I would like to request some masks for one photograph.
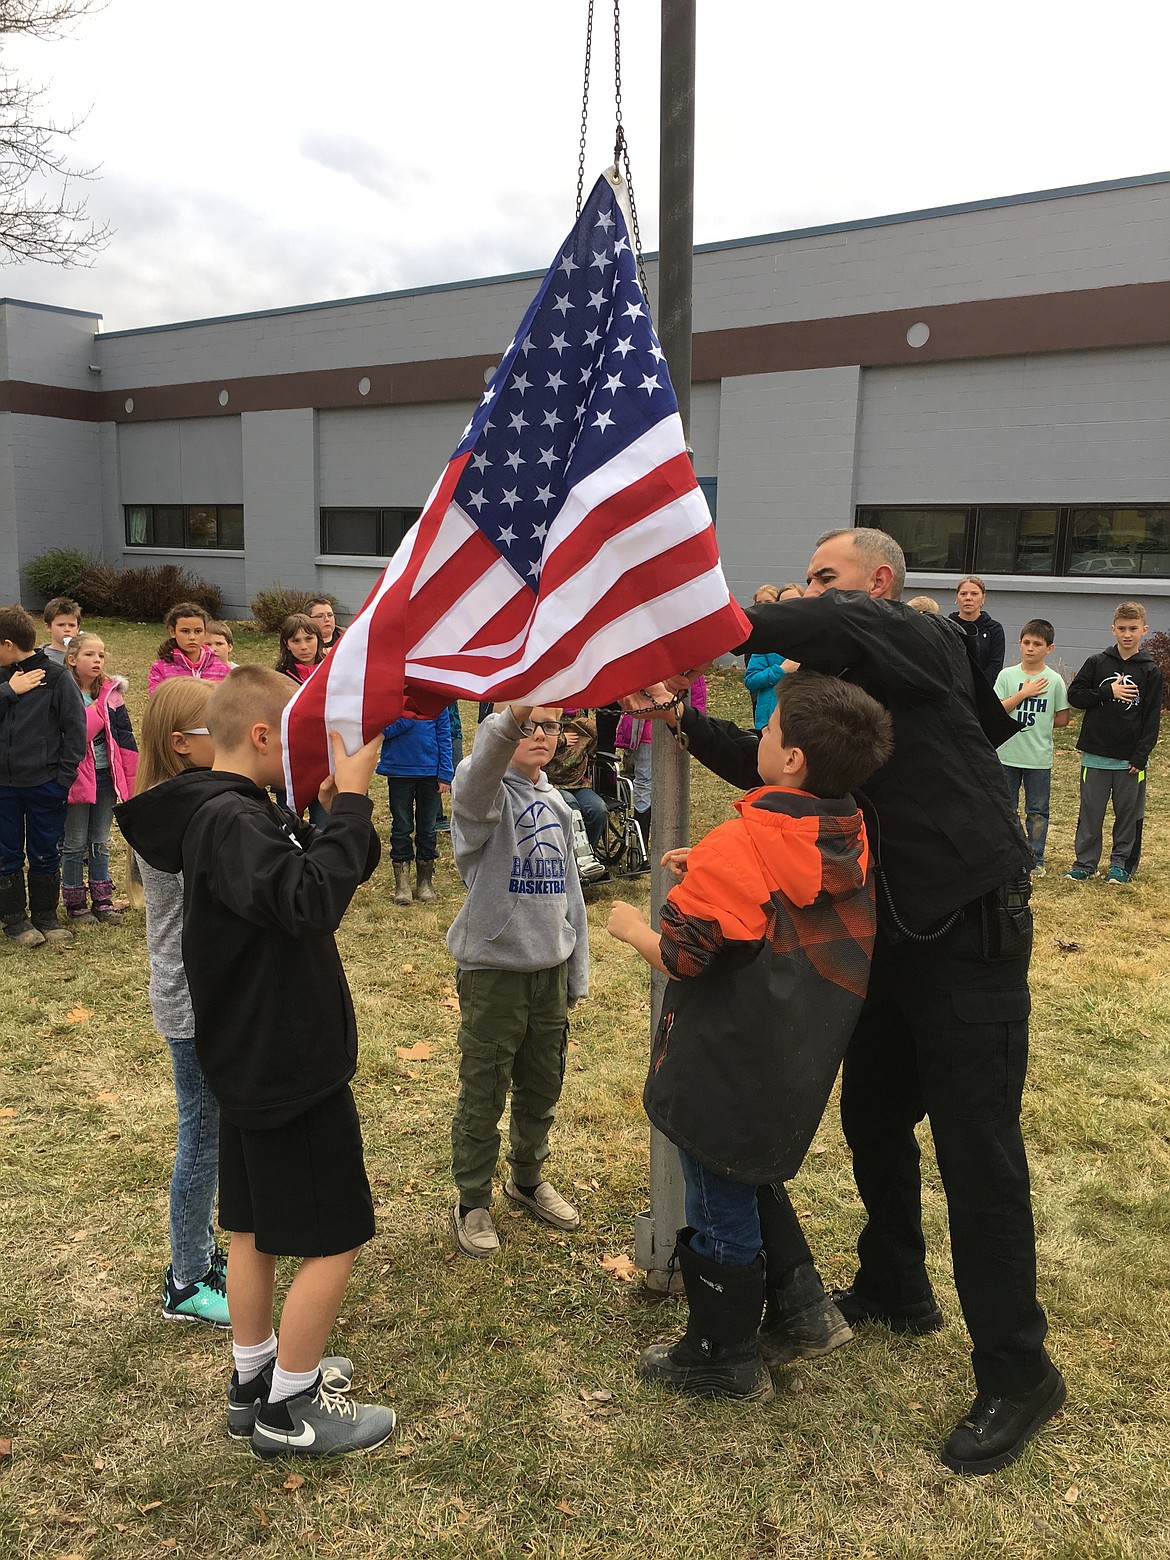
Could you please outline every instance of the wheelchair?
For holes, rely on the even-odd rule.
[[[650,864],[645,840],[635,814],[633,781],[621,772],[620,761],[614,753],[598,750],[593,756],[590,768],[590,785],[606,804],[608,811],[607,823],[593,854],[610,873],[619,876],[632,876],[648,871]]]

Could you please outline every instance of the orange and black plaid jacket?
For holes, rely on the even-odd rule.
[[[825,800],[803,792],[763,786],[736,804],[739,817],[714,829],[690,852],[686,877],[672,889],[661,918],[663,961],[673,978],[668,987],[644,1093],[646,1113],[667,1137],[715,1172],[756,1185],[787,1179],[798,1169],[819,1123],[867,988],[875,927],[875,907],[864,821],[851,797]]]

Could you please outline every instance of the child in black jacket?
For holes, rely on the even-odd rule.
[[[1116,645],[1087,659],[1068,689],[1069,704],[1086,711],[1076,745],[1082,754],[1079,813],[1075,843],[1076,860],[1066,876],[1080,883],[1096,876],[1100,858],[1106,805],[1112,800],[1114,812],[1111,859],[1106,879],[1110,885],[1128,885],[1137,869],[1145,807],[1145,779],[1149,754],[1158,740],[1164,676],[1152,658],[1140,648],[1148,629],[1145,610],[1139,602],[1120,602],[1114,614],[1112,630]]]
[[[86,749],[86,716],[80,688],[67,670],[36,648],[36,623],[18,604],[0,608],[0,913],[7,938],[21,948],[71,940],[71,933],[58,922],[62,849],[69,792]],[[28,900],[26,908],[24,868],[28,857]]]
[[[372,875],[381,854],[366,791],[380,744],[378,738],[351,757],[333,733],[335,777],[322,787],[320,801],[330,812],[329,829],[319,832],[272,803],[263,788],[283,784],[282,711],[295,690],[290,680],[259,666],[234,670],[208,702],[207,723],[216,751],[212,770],[188,770],[117,809],[123,834],[150,865],[184,875],[183,955],[195,1018],[195,1051],[220,1108],[220,1226],[233,1231],[226,1276],[236,1366],[228,1396],[228,1433],[250,1440],[258,1456],[327,1455],[380,1446],[394,1430],[394,1411],[345,1398],[354,1368],[345,1358],[321,1359],[359,1247],[374,1234],[373,1210],[350,1081],[355,1071],[357,1038],[352,1002],[333,936],[358,885]],[[279,1347],[272,1327],[276,1256],[302,1258],[283,1306]]]

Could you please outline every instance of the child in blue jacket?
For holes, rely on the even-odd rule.
[[[432,720],[403,717],[385,728],[382,749],[376,772],[387,777],[392,821],[391,856],[395,882],[394,904],[411,904],[410,864],[417,856],[416,883],[418,901],[434,900],[433,872],[438,853],[436,834],[441,792],[448,792],[453,775],[450,713],[446,710]]]

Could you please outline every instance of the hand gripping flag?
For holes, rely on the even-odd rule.
[[[712,520],[688,459],[677,403],[637,277],[625,217],[607,176],[601,177],[555,259],[427,504],[344,637],[293,699],[285,714],[286,789],[298,810],[312,798],[331,767],[327,731],[337,730],[351,752],[405,712],[434,717],[452,698],[595,707],[723,653],[748,638],[749,624],[730,597],[720,566]]]

